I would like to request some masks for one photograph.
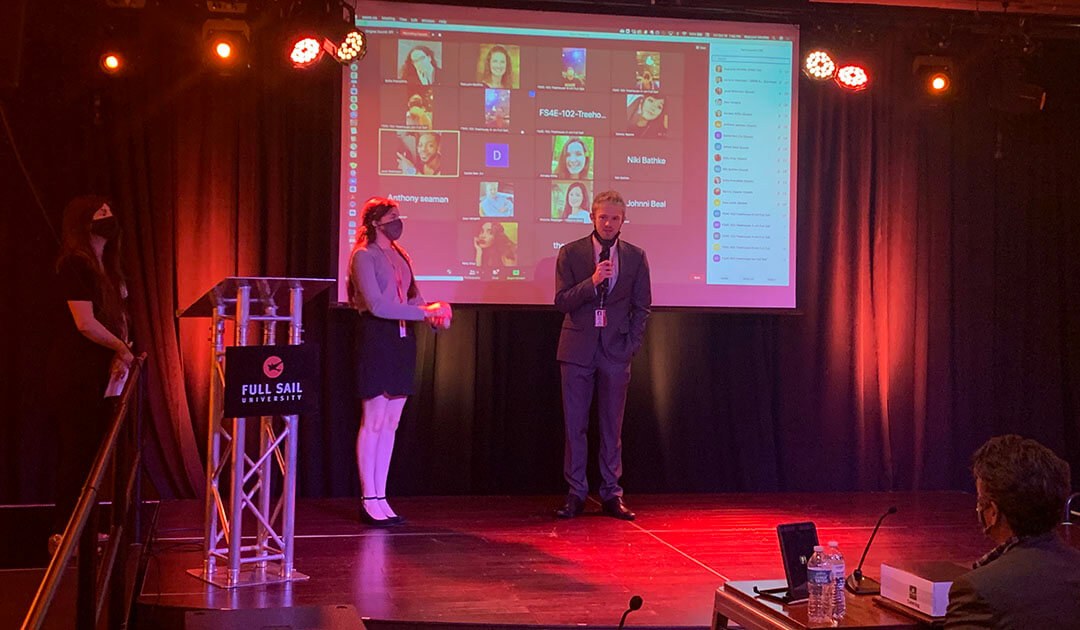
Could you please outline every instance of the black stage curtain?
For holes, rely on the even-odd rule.
[[[921,490],[970,487],[967,463],[973,449],[991,435],[1015,431],[1041,440],[1080,468],[1080,256],[1080,92],[1073,78],[1080,56],[1076,42],[1045,41],[1033,67],[1052,98],[1038,115],[1003,114],[988,108],[988,79],[974,62],[966,93],[944,107],[924,107],[911,87],[911,48],[902,30],[873,44],[877,72],[872,89],[857,95],[801,82],[799,121],[799,314],[658,311],[651,321],[645,348],[635,359],[624,434],[627,492]],[[93,80],[93,35],[74,27],[98,19],[94,9],[74,2],[62,19],[38,4],[29,13],[25,84],[4,100],[17,145],[54,224],[68,197],[91,188],[113,195],[122,221],[138,338],[149,353],[147,459],[153,482],[163,497],[200,495],[206,423],[207,321],[177,321],[173,314],[226,274],[333,276],[339,76],[329,65],[311,74],[288,73],[266,62],[239,76],[221,78],[201,68],[188,43],[200,22],[147,12],[141,37],[156,44],[142,73],[123,82]],[[407,404],[391,476],[391,493],[444,494],[561,493],[562,425],[555,349],[560,319],[551,308],[459,307],[453,331],[420,336],[419,393]],[[0,500],[48,498],[50,435],[39,414],[41,396],[53,395],[39,371],[51,328],[65,315],[48,294],[55,245],[17,166],[10,143],[3,143],[1,173],[10,206],[2,215],[6,268],[15,270],[2,309],[6,342],[0,393],[10,410],[0,425]],[[308,308],[306,338],[321,347],[326,375],[322,412],[301,422],[301,492],[309,497],[357,494],[353,442],[358,422],[351,364],[353,314],[323,298]],[[624,237],[650,250],[681,245],[656,241],[630,226]]]

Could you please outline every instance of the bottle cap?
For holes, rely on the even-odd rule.
[[[814,546],[814,551],[816,552],[820,552],[824,550],[824,547],[821,545],[818,545]]]

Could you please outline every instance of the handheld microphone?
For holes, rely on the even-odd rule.
[[[897,508],[893,505],[879,518],[867,543],[857,568],[853,572],[845,581],[845,586],[847,590],[857,595],[870,594],[876,594],[880,593],[880,582],[864,576],[862,572],[862,566],[868,552],[882,522],[886,517],[897,512]]]
[[[602,244],[599,256],[599,262],[603,262],[610,259],[610,245]],[[605,278],[597,287],[598,293],[601,295],[606,296],[609,286],[609,280]]]
[[[629,607],[623,614],[618,627],[621,630],[624,626],[627,617],[629,613],[640,609],[643,604],[643,597],[636,595],[629,600]]]

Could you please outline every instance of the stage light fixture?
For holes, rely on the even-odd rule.
[[[834,77],[837,69],[837,65],[828,51],[823,49],[814,49],[805,56],[803,66],[803,72],[808,78],[818,81],[826,81]]]
[[[225,19],[211,19],[204,22],[202,29],[205,53],[208,63],[224,73],[230,73],[247,67],[249,63],[249,53],[250,29],[247,23],[241,20]]]
[[[367,49],[367,44],[366,37],[362,31],[354,29],[345,35],[344,39],[336,46],[335,57],[341,64],[348,64],[361,59],[366,55]]]
[[[232,55],[232,46],[228,41],[222,40],[218,40],[214,45],[213,49],[216,55],[223,60],[228,60]]]
[[[122,54],[117,51],[107,51],[100,56],[99,61],[99,67],[101,71],[108,75],[113,76],[120,74],[126,69],[126,63]]]
[[[324,40],[323,44],[324,50],[334,58],[340,64],[347,65],[363,58],[367,51],[367,40],[366,35],[355,27],[355,11],[350,4],[342,2],[339,6],[331,9],[331,15],[323,28]]]
[[[287,25],[283,30],[284,36],[283,45],[289,64],[295,68],[308,68],[313,66],[325,55],[331,57],[340,64],[347,65],[362,59],[367,51],[367,35],[355,27],[355,11],[350,4],[341,0],[325,0],[321,2],[291,5],[287,18]]]
[[[312,66],[319,61],[323,54],[322,44],[320,39],[309,34],[305,34],[292,38],[289,45],[289,59],[293,67],[298,68],[307,68]]]
[[[922,55],[915,58],[912,65],[912,70],[920,91],[924,94],[935,99],[940,99],[952,95],[955,90],[956,79],[955,64],[954,60],[949,57],[930,55]]]
[[[836,72],[835,81],[837,85],[846,90],[853,91],[862,91],[869,87],[870,80],[870,76],[867,68],[859,64],[853,63],[849,63],[839,67]]]

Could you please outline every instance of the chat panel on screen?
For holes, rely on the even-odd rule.
[[[467,8],[406,3],[363,2],[357,4],[357,25],[368,35],[368,55],[342,73],[341,187],[337,266],[344,280],[363,205],[373,195],[397,199],[406,224],[401,243],[409,250],[425,299],[477,304],[546,305],[553,301],[555,260],[560,246],[591,234],[591,200],[606,189],[620,191],[627,206],[622,238],[645,248],[651,264],[654,303],[659,306],[790,309],[796,306],[795,196],[798,29],[794,25],[703,21]],[[345,300],[345,282],[339,282],[339,299]]]

